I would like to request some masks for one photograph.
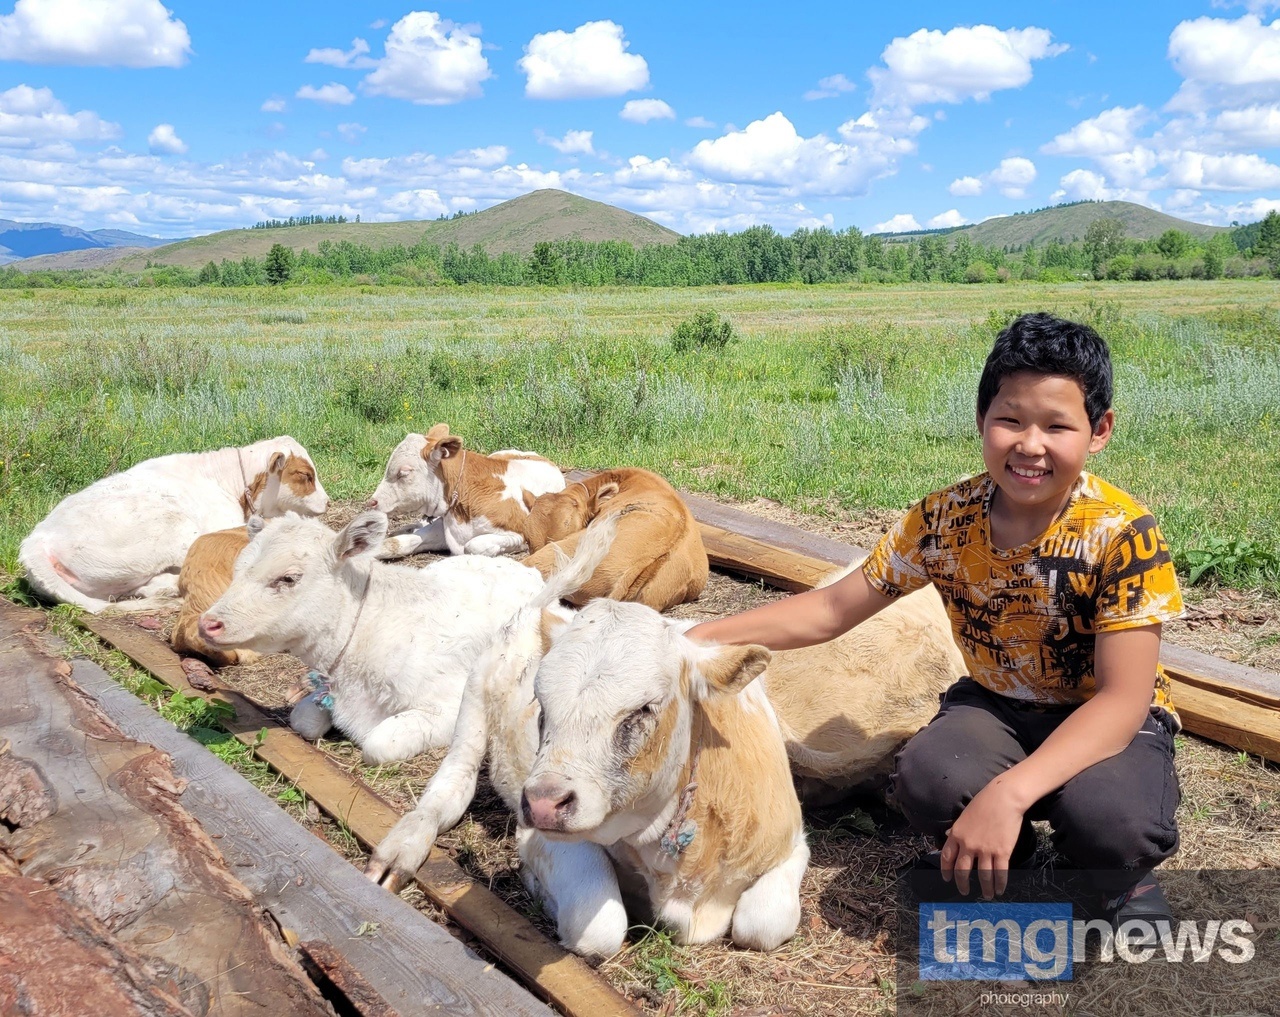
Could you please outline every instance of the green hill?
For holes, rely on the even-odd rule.
[[[1208,238],[1225,228],[1189,222],[1135,203],[1120,201],[1084,202],[995,218],[963,230],[976,243],[999,247],[1019,247],[1032,241],[1039,246],[1054,238],[1064,242],[1083,239],[1090,224],[1099,218],[1117,219],[1125,224],[1125,236],[1138,239],[1154,239],[1170,229],[1177,229],[1200,238]]]
[[[128,250],[110,264],[126,271],[140,271],[147,263],[198,268],[210,261],[238,260],[246,256],[262,258],[276,242],[295,250],[314,249],[322,241],[349,241],[377,248],[397,244],[412,246],[424,238],[442,247],[453,241],[466,250],[479,243],[492,255],[509,252],[527,256],[536,242],[575,239],[588,241],[619,240],[638,246],[655,243],[674,243],[681,235],[633,212],[557,190],[542,189],[458,219],[369,223],[322,224],[268,229],[243,229],[224,231],[144,251]],[[81,263],[61,263],[58,256],[47,256],[15,264],[19,269],[86,267]]]

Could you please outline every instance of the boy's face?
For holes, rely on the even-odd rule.
[[[1089,454],[1103,450],[1111,435],[1115,414],[1109,408],[1095,430],[1091,427],[1085,407],[1083,389],[1077,381],[1066,377],[1022,372],[1005,377],[985,415],[978,418],[984,463],[1009,505],[1034,514],[1041,511],[1055,516],[1066,505],[1072,486],[1083,469]]]

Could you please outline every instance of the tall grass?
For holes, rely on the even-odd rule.
[[[640,465],[690,488],[739,497],[763,495],[798,505],[904,508],[923,493],[983,468],[972,414],[976,380],[995,331],[1019,310],[1048,309],[1092,321],[1110,340],[1116,365],[1118,429],[1112,445],[1089,467],[1154,508],[1176,550],[1239,538],[1273,550],[1280,545],[1280,324],[1273,289],[1245,283],[1022,287],[975,293],[976,287],[754,287],[684,291],[354,291],[350,289],[25,291],[0,292],[0,565],[11,572],[20,538],[65,494],[150,456],[292,434],[310,448],[333,495],[363,497],[374,488],[389,451],[403,435],[442,420],[478,448],[527,447],[574,466]],[[739,338],[724,348],[676,349],[669,338],[676,323],[708,309],[731,321]]]

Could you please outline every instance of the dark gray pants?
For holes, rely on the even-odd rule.
[[[1181,798],[1174,766],[1173,729],[1163,718],[1150,715],[1126,750],[1086,769],[1032,806],[1025,817],[1014,860],[1029,856],[1036,842],[1029,820],[1049,820],[1054,848],[1076,869],[1132,874],[1123,880],[1131,884],[1178,849],[1178,833],[1174,814]],[[950,687],[942,697],[940,713],[897,754],[892,796],[914,827],[940,844],[963,809],[994,777],[1022,760],[1042,744],[1075,707],[1039,707],[991,692],[966,676]]]

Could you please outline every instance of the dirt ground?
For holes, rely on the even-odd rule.
[[[628,947],[601,967],[607,979],[650,1014],[736,1014],[870,1015],[895,1012],[896,885],[899,872],[927,849],[926,841],[908,832],[902,817],[876,798],[858,798],[806,815],[812,859],[802,887],[803,913],[798,936],[768,956],[736,949],[724,943],[681,949],[641,928],[634,929]],[[1280,768],[1184,733],[1177,738],[1177,767],[1183,793],[1179,814],[1181,849],[1164,869],[1226,869],[1262,872],[1280,867]],[[1165,639],[1260,668],[1280,671],[1280,601],[1249,593],[1189,590],[1189,617],[1165,628]],[[516,872],[514,819],[484,782],[464,821],[439,840],[464,869],[554,936],[552,924],[525,892]],[[820,505],[803,514],[763,499],[736,507],[867,549],[897,518],[887,511],[853,515]],[[357,773],[402,811],[410,809],[444,752],[392,766],[362,768],[356,748],[346,741],[324,741],[321,748],[337,763]],[[1154,977],[1137,1000],[1104,988],[1083,991],[1081,1013],[1227,1013],[1183,985],[1167,985]],[[292,657],[278,656],[221,672],[220,678],[285,716],[285,692],[306,670]],[[714,617],[783,596],[764,585],[715,573],[702,599],[671,612],[680,617]],[[359,865],[364,857],[353,840],[309,805],[294,812]],[[1280,914],[1280,893],[1273,880],[1260,898],[1256,887],[1240,889],[1239,907],[1274,924]],[[341,526],[359,510],[356,505],[340,505],[325,518],[331,526]],[[1179,886],[1175,908],[1193,908],[1197,891]],[[439,920],[444,918],[413,889],[405,895]],[[1271,1002],[1280,996],[1280,984],[1267,984]],[[417,556],[406,563],[426,566],[432,556]],[[939,1009],[919,1012],[957,1013],[941,1000]],[[162,630],[172,622],[161,615]]]

